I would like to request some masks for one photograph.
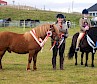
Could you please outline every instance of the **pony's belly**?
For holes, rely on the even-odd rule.
[[[9,50],[7,51],[11,53],[11,51],[19,54],[25,54],[30,52],[27,50],[21,50],[11,49],[13,50]]]
[[[8,49],[9,53],[10,52],[12,51],[16,53],[23,54],[30,52],[29,51],[27,46],[17,45],[19,46],[10,46]]]

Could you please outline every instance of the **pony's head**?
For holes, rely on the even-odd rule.
[[[51,37],[52,39],[56,39],[57,38],[55,37],[60,38],[59,35],[60,37],[59,33],[59,29],[55,26],[57,25],[54,24],[50,25],[50,30],[52,33]]]

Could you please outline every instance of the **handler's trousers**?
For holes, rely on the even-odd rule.
[[[56,44],[53,49],[52,64],[54,71],[56,68],[56,59],[58,51],[59,49],[60,62],[60,70],[63,70],[64,57],[65,44],[66,43],[62,43],[60,47],[59,48],[58,50],[58,45]],[[53,46],[53,41],[52,44]]]

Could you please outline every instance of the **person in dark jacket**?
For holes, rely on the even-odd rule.
[[[57,57],[57,53],[59,53],[59,56],[60,56],[60,70],[63,70],[63,63],[64,63],[64,50],[65,50],[65,40],[68,37],[68,28],[67,25],[66,26],[65,19],[67,18],[63,14],[57,14],[56,18],[57,18],[57,22],[55,23],[58,29],[59,29],[59,33],[60,33],[60,38],[55,37],[56,39],[51,39],[51,44],[52,44],[52,46],[54,46],[52,50],[53,51],[53,56],[52,56],[52,66],[53,66],[53,70],[56,70],[56,57]],[[60,51],[58,52],[58,51]]]

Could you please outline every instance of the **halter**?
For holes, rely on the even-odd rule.
[[[52,32],[51,31],[47,31],[47,35],[43,41],[40,37],[39,40],[36,36],[36,33],[34,29],[33,28],[30,32],[30,34],[34,37],[35,41],[39,44],[40,47],[43,47],[45,43],[48,39],[48,37],[52,36]]]

